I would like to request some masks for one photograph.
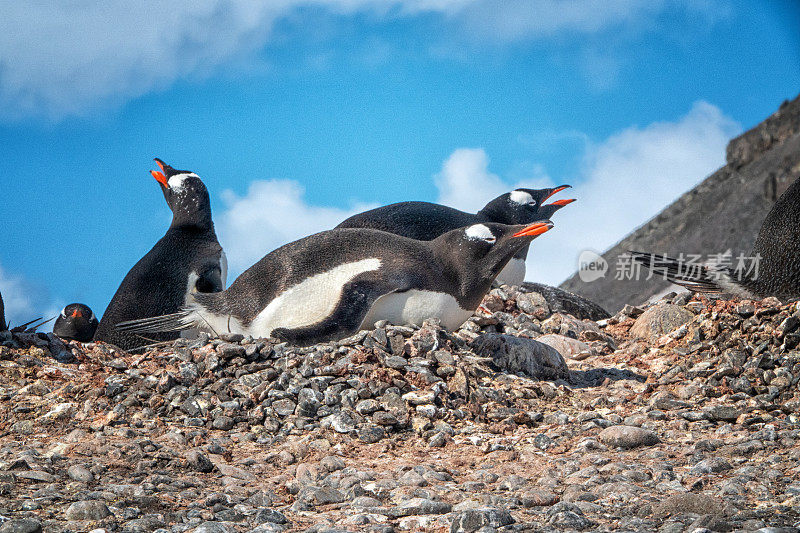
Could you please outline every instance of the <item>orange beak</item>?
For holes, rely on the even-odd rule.
[[[167,179],[165,175],[161,172],[157,171],[153,171],[151,170],[150,172],[153,177],[165,188],[169,188]]]
[[[528,226],[519,231],[512,235],[512,237],[535,237],[544,233],[548,231],[553,227],[553,223],[549,221],[544,222],[538,222]]]
[[[555,188],[546,196],[541,200],[542,203],[555,194],[567,188],[571,188],[571,185],[563,185]]]
[[[80,310],[79,309],[75,309],[71,315],[72,318],[80,318],[83,316]]]
[[[562,206],[562,207],[576,201],[576,199],[561,199],[563,200],[559,200],[555,201],[547,205],[553,205]]]

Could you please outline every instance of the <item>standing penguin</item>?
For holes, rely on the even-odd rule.
[[[780,197],[766,216],[748,259],[757,260],[757,269],[754,264],[745,265],[740,269],[717,265],[688,265],[675,258],[639,252],[630,252],[634,260],[665,276],[671,281],[695,292],[715,294],[730,294],[746,298],[761,298],[772,296],[785,300],[800,298],[800,177]]]
[[[190,171],[175,170],[159,159],[155,159],[162,172],[150,171],[159,183],[167,203],[173,213],[172,223],[164,236],[156,244],[126,275],[100,321],[94,340],[107,342],[128,350],[158,341],[174,340],[179,335],[173,332],[159,333],[146,338],[127,332],[117,330],[114,326],[119,322],[178,312],[186,304],[188,296],[198,293],[218,292],[224,289],[227,272],[226,258],[215,234],[208,191],[200,178]]]
[[[121,330],[144,332],[201,328],[217,334],[230,332],[257,337],[273,337],[303,345],[346,337],[362,329],[371,329],[376,321],[385,320],[395,324],[420,324],[427,318],[438,318],[450,331],[458,328],[477,308],[498,273],[518,250],[552,227],[550,220],[531,225],[477,224],[447,232],[433,240],[423,241],[371,229],[357,228],[336,229],[319,233],[288,244],[270,253],[236,279],[226,291],[214,294],[193,294],[189,304],[180,313],[119,324]]]
[[[90,342],[93,338],[98,325],[98,321],[93,312],[88,306],[78,303],[74,303],[68,305],[64,308],[56,319],[53,329],[53,333],[62,338],[84,342]]]
[[[505,224],[528,224],[540,220],[548,220],[558,209],[576,200],[560,200],[544,206],[546,199],[571,186],[563,185],[555,188],[539,189],[517,189],[499,196],[491,201],[477,213],[469,213],[438,204],[417,201],[396,203],[370,210],[350,217],[337,226],[337,228],[372,228],[419,240],[431,240],[448,231],[474,224],[490,222]],[[524,245],[512,258],[496,279],[497,284],[521,285],[524,280],[526,270],[525,263],[529,247]]]

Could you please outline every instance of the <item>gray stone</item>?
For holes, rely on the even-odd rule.
[[[451,511],[452,505],[444,502],[436,501],[424,498],[413,498],[393,508],[389,512],[389,517],[398,518],[408,516],[437,514],[444,514]]]
[[[660,303],[647,309],[636,321],[630,330],[630,334],[634,337],[655,340],[662,336],[691,321],[694,316],[692,312],[682,307],[668,303]]]
[[[41,524],[38,520],[25,518],[26,519],[12,519],[5,522],[0,525],[0,533],[42,533],[42,528]]]
[[[700,461],[691,468],[691,473],[697,475],[701,474],[716,473],[730,470],[734,467],[729,462],[724,459],[716,457],[711,457]]]
[[[703,412],[707,415],[709,419],[720,421],[735,422],[742,413],[742,411],[732,406],[722,405],[716,405],[706,408]]]
[[[288,524],[288,519],[284,514],[268,507],[258,509],[252,519],[258,524],[268,523],[281,524]]]
[[[67,470],[67,475],[72,479],[76,481],[87,483],[94,481],[94,476],[90,470],[81,465],[71,465]]]
[[[207,473],[211,472],[214,468],[214,465],[206,455],[196,450],[192,450],[186,455],[187,464],[193,469],[200,472]]]
[[[294,413],[296,406],[295,402],[287,398],[283,399],[277,400],[272,403],[272,408],[275,413],[282,417],[288,416]]]
[[[110,511],[103,501],[96,500],[86,500],[74,502],[70,505],[66,511],[65,516],[67,520],[100,520],[111,515]]]
[[[491,507],[482,507],[484,508],[469,509],[462,511],[455,516],[451,525],[450,533],[469,533],[476,532],[485,527],[493,528],[497,528],[509,525],[516,522],[508,510]]]
[[[652,431],[638,427],[619,425],[609,427],[601,431],[598,437],[600,441],[609,446],[628,449],[643,446],[649,446],[657,444],[661,441],[656,434]]]
[[[228,431],[234,427],[234,421],[231,417],[220,415],[215,418],[212,423],[212,427],[215,429]]]
[[[515,337],[510,335],[494,333],[487,333],[477,338],[473,343],[472,347],[477,355],[491,358],[495,365],[503,371],[523,374],[535,379],[546,380],[567,379],[569,375],[568,369],[563,357],[554,348],[531,339]]]
[[[585,343],[576,339],[557,334],[547,334],[536,338],[536,341],[547,345],[553,348],[557,351],[565,358],[577,360],[585,359],[594,353],[592,349]]]
[[[192,533],[234,533],[234,529],[228,525],[224,523],[216,521],[207,521],[202,523],[193,530],[192,529]]]

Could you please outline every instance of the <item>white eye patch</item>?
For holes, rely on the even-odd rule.
[[[535,203],[534,199],[530,193],[523,191],[519,190],[515,190],[510,193],[509,198],[511,202],[523,205],[531,204]]]
[[[199,177],[193,173],[181,173],[173,176],[169,178],[168,183],[169,188],[175,193],[179,193],[183,188],[184,183],[187,178],[192,177]]]
[[[468,227],[465,231],[465,236],[470,239],[477,240],[482,240],[491,243],[495,242],[496,238],[489,228],[482,224],[477,224]]]
[[[61,313],[61,317],[66,319],[67,318],[66,313],[66,307],[62,309]]]

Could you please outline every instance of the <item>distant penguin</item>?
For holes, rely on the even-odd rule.
[[[354,215],[339,224],[336,228],[372,228],[419,240],[431,240],[448,231],[474,224],[492,222],[507,224],[528,224],[540,220],[547,220],[560,208],[574,201],[574,199],[561,200],[545,205],[545,201],[555,194],[569,187],[569,185],[562,185],[554,188],[540,189],[517,189],[499,196],[491,201],[477,213],[469,213],[438,204],[416,201],[396,203]],[[525,246],[519,250],[497,277],[496,284],[521,285],[524,280],[526,270],[525,263],[529,247]]]
[[[4,331],[8,330],[8,325],[6,322],[4,312],[4,305],[2,297],[2,295],[0,292],[0,331]]]
[[[98,321],[91,309],[86,305],[78,303],[74,303],[68,305],[64,308],[56,319],[53,329],[53,333],[62,338],[82,342],[90,342],[93,338],[98,325]]]
[[[371,329],[376,321],[385,320],[395,324],[420,324],[427,318],[438,318],[450,331],[458,328],[477,308],[498,273],[518,250],[552,227],[550,220],[531,225],[477,224],[448,232],[430,241],[416,240],[372,229],[348,228],[325,231],[288,244],[270,253],[236,279],[226,291],[214,294],[195,294],[181,313],[120,324],[119,329],[142,332],[199,328],[218,334],[230,332],[257,337],[272,337],[303,345],[346,337],[362,329]]]
[[[785,300],[800,298],[800,177],[790,186],[776,202],[765,218],[751,252],[745,257],[742,265],[738,265],[735,256],[730,265],[696,264],[689,265],[674,258],[641,252],[630,252],[634,260],[650,268],[656,273],[664,275],[671,281],[695,292],[714,294],[728,294],[745,298],[761,298],[772,296]]]
[[[215,234],[208,191],[199,177],[190,171],[176,170],[159,159],[155,159],[163,172],[150,171],[159,183],[167,203],[173,213],[172,223],[166,233],[146,255],[134,265],[125,277],[102,317],[93,340],[108,342],[128,351],[154,342],[172,340],[178,337],[176,332],[159,333],[146,337],[118,330],[114,327],[119,322],[178,312],[193,294],[216,292],[224,290],[227,273],[226,258]]]

